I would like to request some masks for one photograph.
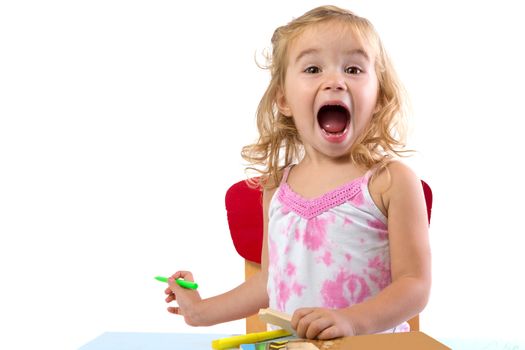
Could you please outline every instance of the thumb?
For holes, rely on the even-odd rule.
[[[174,292],[180,291],[181,287],[183,289],[187,289],[194,290],[198,288],[198,284],[190,280],[180,279],[175,279],[172,277],[168,278],[169,289]]]
[[[178,271],[170,277],[174,278],[172,279],[177,279],[181,278],[185,280],[185,281],[189,281],[194,282],[194,278],[192,273],[189,271]]]

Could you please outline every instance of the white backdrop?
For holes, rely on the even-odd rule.
[[[267,72],[257,68],[254,59],[268,46],[273,29],[325,1],[303,1],[293,4],[283,1],[234,2],[230,1],[1,1],[0,6],[0,265],[0,349],[74,349],[107,331],[240,333],[245,329],[242,320],[208,328],[191,328],[165,310],[163,285],[152,278],[156,275],[167,275],[178,269],[193,269],[204,298],[227,290],[243,281],[243,263],[231,243],[224,208],[224,193],[231,184],[245,177],[240,148],[255,139],[255,109],[268,80]],[[524,296],[522,202],[524,195],[522,168],[524,52],[522,34],[525,30],[518,6],[509,1],[460,3],[456,1],[412,2],[404,1],[334,1],[336,5],[349,8],[374,22],[411,96],[414,112],[411,145],[420,152],[407,161],[432,187],[435,195],[431,231],[433,254],[433,286],[431,300],[421,316],[421,329],[436,337],[518,338],[523,332]]]

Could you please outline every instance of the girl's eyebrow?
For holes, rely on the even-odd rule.
[[[300,52],[298,56],[296,57],[295,62],[295,63],[299,62],[302,58],[306,56],[315,54],[319,52],[319,50],[315,48],[311,48],[304,50]]]
[[[362,56],[366,61],[370,61],[370,59],[368,53],[364,50],[360,48],[356,48],[358,49],[353,49],[345,51],[344,54],[350,56]],[[295,63],[299,62],[305,56],[317,54],[320,50],[316,48],[310,48],[302,51],[298,54],[295,60]]]
[[[368,54],[364,49],[359,48],[357,49],[350,50],[345,52],[345,54],[352,56],[362,56],[365,60],[370,61],[370,58]]]

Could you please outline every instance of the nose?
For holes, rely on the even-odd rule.
[[[325,81],[323,82],[322,89],[325,90],[338,90],[345,91],[347,90],[347,86],[343,75],[341,72],[332,72],[328,74],[327,73]]]

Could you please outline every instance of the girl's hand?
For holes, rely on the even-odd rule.
[[[197,318],[198,312],[196,311],[198,305],[202,300],[198,292],[194,290],[184,288],[178,285],[174,280],[181,278],[187,281],[194,281],[192,273],[188,271],[178,271],[168,279],[169,287],[165,290],[165,294],[169,295],[165,299],[167,303],[177,300],[178,307],[168,307],[167,310],[171,313],[183,316],[187,324],[193,326],[199,325]]]
[[[330,339],[345,336],[351,336],[355,335],[351,319],[345,314],[343,310],[339,310],[322,308],[300,308],[295,311],[293,315],[291,324],[300,338],[315,339]]]

